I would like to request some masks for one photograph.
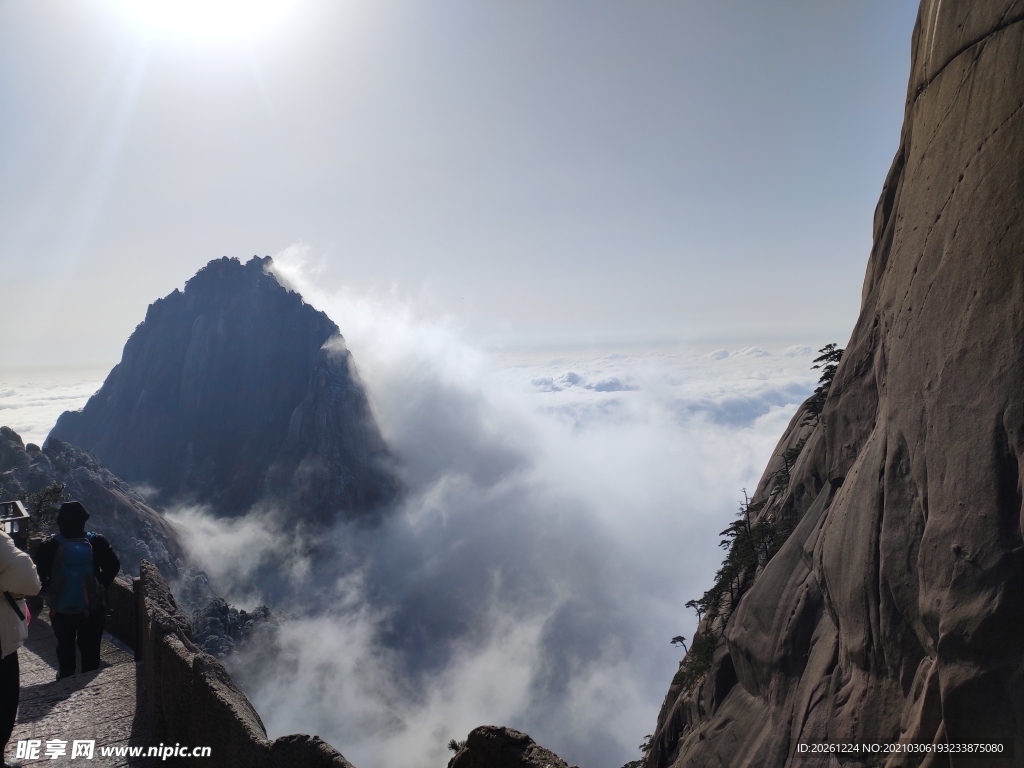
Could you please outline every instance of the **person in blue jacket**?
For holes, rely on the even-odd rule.
[[[62,503],[57,514],[58,533],[42,543],[35,552],[34,558],[50,610],[50,619],[57,641],[58,679],[76,674],[76,645],[81,654],[82,673],[99,668],[101,643],[106,617],[105,590],[113,581],[120,570],[120,562],[109,542],[101,534],[85,531],[85,523],[90,514],[78,500]]]

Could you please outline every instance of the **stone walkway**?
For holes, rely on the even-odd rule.
[[[21,680],[20,709],[6,755],[7,760],[15,759],[17,741],[35,739],[42,741],[38,760],[19,759],[24,766],[36,765],[117,768],[128,766],[147,768],[161,764],[159,759],[127,756],[126,748],[157,746],[145,712],[141,672],[131,652],[105,634],[102,645],[100,669],[56,681],[56,642],[50,625],[40,617],[35,617],[30,624],[29,638],[19,653]],[[76,740],[95,740],[93,758],[72,757],[72,743]],[[47,741],[66,741],[66,754],[55,759],[48,758],[46,753]],[[103,747],[120,750],[122,754],[102,755]]]

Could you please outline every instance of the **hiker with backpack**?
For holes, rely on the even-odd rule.
[[[57,513],[58,533],[40,544],[34,558],[48,603],[53,630],[57,640],[58,680],[76,673],[76,643],[81,655],[83,673],[99,668],[101,641],[106,617],[105,588],[111,584],[120,570],[120,562],[109,543],[101,534],[85,531],[85,523],[90,515],[81,502],[71,501],[62,504]]]
[[[37,575],[36,568],[28,554],[19,550],[11,537],[0,529],[0,592],[4,592],[0,604],[0,759],[5,767],[11,764],[3,760],[4,751],[12,733],[18,708],[20,692],[20,672],[17,652],[28,635],[27,620],[29,616],[24,597],[37,594],[40,588],[40,581]]]

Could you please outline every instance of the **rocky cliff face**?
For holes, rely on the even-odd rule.
[[[272,261],[255,257],[246,264],[226,258],[210,262],[180,290],[154,302],[124,347],[123,358],[82,411],[63,413],[50,435],[89,450],[107,467],[130,482],[154,487],[162,504],[177,500],[206,502],[222,515],[245,512],[258,498],[285,500],[305,515],[326,519],[337,513],[358,514],[391,500],[397,484],[388,467],[388,454],[337,326],[324,313],[314,310],[267,272]]]
[[[134,489],[100,465],[91,454],[51,438],[43,449],[31,444],[26,446],[19,435],[7,427],[0,427],[0,497],[14,498],[21,494],[33,494],[56,484],[64,484],[66,494],[83,503],[90,512],[87,528],[102,533],[110,542],[121,560],[123,572],[137,575],[140,561],[144,559],[154,563],[168,579],[173,578],[190,562],[177,532],[159,512],[150,507]]]
[[[684,683],[692,651],[667,695],[647,761],[649,768],[717,765],[758,766],[833,764],[794,756],[798,742],[1004,742],[1018,757],[983,761],[988,766],[1024,764],[1024,548],[1021,471],[1024,455],[1024,2],[1007,0],[964,3],[923,0],[913,38],[911,75],[901,144],[878,203],[861,313],[820,417],[809,425],[797,414],[753,500],[765,522],[789,521],[796,528],[774,558],[751,574],[739,605],[700,627],[716,644],[710,668],[691,689]],[[786,485],[775,483],[783,453],[806,438]],[[870,758],[868,764],[919,765],[922,757]],[[934,756],[927,765],[968,765],[973,758]]]
[[[130,486],[101,465],[90,453],[54,438],[48,440],[44,448],[31,444],[25,445],[20,436],[8,427],[0,427],[0,501],[40,492],[55,485],[65,485],[65,495],[83,503],[91,513],[86,528],[104,534],[120,559],[123,573],[137,576],[143,559],[153,563],[169,583],[173,584],[178,603],[190,615],[195,643],[211,655],[228,660],[242,646],[266,647],[267,663],[272,663],[279,621],[264,605],[248,612],[231,606],[215,593],[205,572],[197,566],[181,539],[178,529],[169,523],[160,511],[153,508]],[[55,514],[52,508],[35,532],[45,536],[56,532]]]

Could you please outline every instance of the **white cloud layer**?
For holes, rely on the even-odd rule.
[[[100,387],[107,371],[96,369],[77,369],[71,370],[45,369],[44,370],[0,371],[0,425],[8,426],[15,430],[26,443],[42,444],[59,415],[65,411],[80,409]]]
[[[293,249],[275,268],[284,280],[342,327],[387,440],[397,455],[407,494],[397,514],[379,526],[340,525],[327,540],[291,542],[288,562],[305,564],[282,579],[269,581],[264,596],[296,614],[282,635],[282,665],[248,690],[272,735],[305,730],[318,731],[359,767],[423,768],[445,764],[447,740],[486,722],[513,725],[573,762],[595,768],[613,768],[638,756],[636,746],[650,730],[680,655],[668,642],[675,634],[691,634],[695,621],[683,604],[704,591],[720,559],[716,536],[735,512],[743,485],[752,489],[792,413],[814,385],[811,348],[720,350],[709,355],[670,351],[540,359],[497,359],[467,345],[455,322],[427,322],[393,292],[383,296],[322,294],[305,270],[301,250]],[[277,520],[274,537],[262,548],[251,531],[217,534],[193,525],[200,538],[247,536],[250,555],[267,564],[280,561],[281,540],[292,536]],[[233,597],[252,601],[252,569],[223,568],[214,583]],[[209,551],[233,551],[218,544]]]
[[[407,493],[398,512],[380,525],[342,524],[325,536],[289,524],[294,514],[262,509],[241,520],[218,521],[199,509],[176,511],[216,589],[244,607],[267,600],[286,620],[276,666],[259,670],[257,659],[239,660],[252,699],[272,736],[293,732],[318,732],[361,768],[436,768],[447,760],[446,742],[488,722],[520,728],[570,761],[591,768],[614,768],[639,756],[637,745],[650,730],[681,655],[668,641],[677,634],[691,635],[696,621],[683,604],[706,589],[721,557],[717,535],[736,511],[742,487],[753,487],[796,406],[814,387],[811,348],[718,350],[709,354],[659,350],[627,354],[499,358],[468,346],[455,322],[427,322],[395,295],[320,294],[299,248],[276,261],[283,280],[342,327],[386,438],[397,455]],[[1,389],[7,422],[38,442],[63,408],[80,405],[99,382],[76,379],[50,385],[37,378]]]

